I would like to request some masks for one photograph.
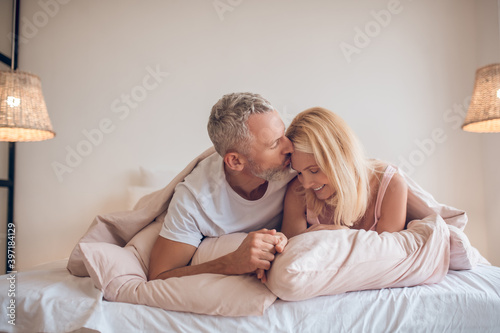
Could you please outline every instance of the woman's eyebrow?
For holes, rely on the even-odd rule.
[[[292,166],[292,162],[290,162],[290,167],[294,170],[298,172],[301,172],[309,169],[315,167],[317,167],[317,165],[310,165],[306,167],[301,171],[300,171],[296,169]]]

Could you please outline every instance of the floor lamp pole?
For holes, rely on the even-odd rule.
[[[6,187],[8,191],[7,202],[6,238],[5,269],[5,273],[15,271],[15,253],[13,249],[15,249],[16,235],[14,216],[14,189],[15,167],[15,142],[8,142],[8,178],[5,180],[0,180],[0,187]],[[0,60],[10,66],[12,70],[17,70],[18,50],[19,18],[20,0],[13,0],[12,17],[12,46],[10,59],[2,55]]]

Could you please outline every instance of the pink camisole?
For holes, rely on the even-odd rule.
[[[383,199],[389,183],[393,176],[397,171],[392,165],[388,165],[381,180],[377,195],[376,200],[374,211],[374,222],[369,230],[375,230],[378,222],[381,216],[381,208]],[[332,220],[331,217],[333,212],[329,210],[319,218],[308,207],[306,212],[307,222],[310,224],[332,224]]]

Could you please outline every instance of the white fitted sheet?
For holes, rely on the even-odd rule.
[[[11,299],[8,295],[9,283],[6,275],[0,276],[0,332],[69,332],[73,331],[128,332],[330,332],[500,332],[500,267],[481,265],[469,271],[450,271],[441,283],[414,287],[361,291],[332,296],[324,296],[298,302],[286,302],[278,299],[262,316],[246,317],[222,317],[167,311],[147,306],[122,303],[114,303],[102,300],[102,293],[93,286],[90,278],[81,278],[70,275],[65,268],[67,261],[63,260],[29,271],[16,273],[16,326],[9,325],[7,307]]]

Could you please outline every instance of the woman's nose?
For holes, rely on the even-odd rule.
[[[306,176],[302,175],[302,181],[301,179],[302,186],[306,189],[307,189],[311,188],[312,184],[312,179],[308,176]]]

